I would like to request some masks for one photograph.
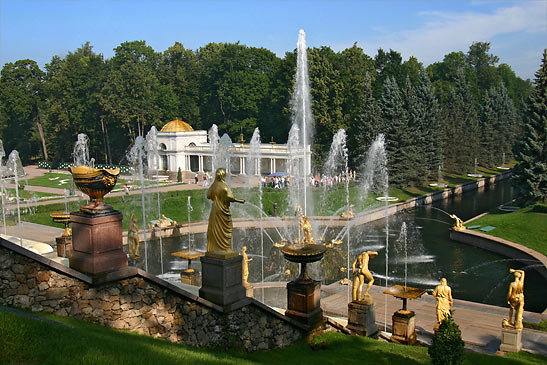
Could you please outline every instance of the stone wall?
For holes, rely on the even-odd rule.
[[[134,268],[101,277],[89,277],[17,246],[5,240],[0,240],[0,304],[28,309],[38,312],[47,312],[62,316],[70,316],[113,328],[132,330],[142,334],[164,338],[170,341],[198,346],[230,346],[243,348],[248,351],[281,347],[288,345],[304,337],[306,331],[295,322],[250,298],[238,308],[225,312],[221,308],[142,271]]]

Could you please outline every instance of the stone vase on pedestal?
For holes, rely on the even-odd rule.
[[[200,258],[202,269],[202,286],[199,291],[199,296],[216,304],[225,307],[246,298],[246,290],[242,283],[242,257],[238,255],[234,257],[224,258],[213,257],[206,255]]]
[[[70,267],[84,273],[93,275],[101,273],[115,271],[127,266],[128,262],[127,257],[123,250],[122,235],[122,213],[117,211],[113,211],[109,213],[93,215],[81,212],[73,212],[70,214],[72,226],[72,254],[69,259]]]
[[[374,337],[378,336],[378,329],[375,320],[375,310],[373,302],[368,303],[361,301],[353,301],[348,304],[348,323],[347,328],[363,336]]]

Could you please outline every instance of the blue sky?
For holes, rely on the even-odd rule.
[[[64,56],[89,40],[96,53],[101,53],[107,58],[113,57],[113,48],[125,41],[144,40],[158,52],[165,50],[177,41],[190,49],[196,49],[210,42],[239,42],[249,46],[264,47],[281,56],[295,48],[299,29],[306,30],[308,47],[330,46],[337,52],[356,43],[373,57],[378,48],[393,49],[402,53],[404,60],[413,55],[426,65],[443,59],[444,55],[452,51],[466,51],[473,41],[491,41],[491,52],[500,57],[500,62],[509,64],[521,78],[532,78],[539,66],[543,49],[547,47],[547,0],[493,1],[274,1],[183,1],[167,0],[147,1],[131,0],[102,1],[66,0],[0,0],[0,65],[26,58],[34,59],[42,68],[55,55]]]

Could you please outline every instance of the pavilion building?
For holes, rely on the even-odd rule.
[[[169,174],[177,173],[179,167],[182,172],[203,173],[208,172],[212,174],[213,162],[213,149],[206,130],[195,130],[187,123],[179,119],[175,119],[164,126],[158,133],[157,137],[160,159],[159,170]],[[229,149],[231,174],[245,175],[252,171],[265,175],[278,172],[288,172],[289,160],[294,158],[289,152],[287,144],[265,143],[260,144],[260,170],[246,165],[252,161],[249,156],[250,150],[250,144],[246,144],[241,141],[232,143]],[[311,159],[310,146],[307,147],[308,171],[307,175],[311,173]]]

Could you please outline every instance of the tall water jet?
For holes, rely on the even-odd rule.
[[[77,137],[77,141],[74,146],[73,153],[74,164],[77,168],[77,166],[88,166],[90,161],[89,156],[89,139],[87,135],[83,133],[79,133]]]
[[[300,151],[299,156],[302,156],[302,167],[297,176],[303,181],[301,201],[305,216],[307,216],[311,210],[312,201],[308,196],[307,186],[308,184],[307,177],[311,168],[308,161],[308,149],[311,144],[313,136],[313,122],[311,108],[311,97],[309,84],[308,61],[307,57],[306,36],[304,31],[300,29],[297,44],[297,67],[294,88],[291,102],[292,110],[292,125],[298,127],[300,146]]]
[[[340,175],[342,173],[345,178],[345,206],[348,212],[350,208],[349,197],[349,181],[348,156],[348,152],[346,144],[346,131],[342,128],[334,135],[324,170],[328,177],[332,177]],[[350,274],[349,270],[350,264],[350,230],[349,225],[346,231],[347,253],[347,279],[350,280]],[[350,294],[350,290],[348,285],[348,299]]]
[[[216,170],[218,167],[216,164],[216,158],[218,151],[219,142],[220,138],[218,132],[218,128],[216,124],[213,124],[211,128],[209,129],[208,134],[209,143],[211,147],[211,154],[212,152],[211,161],[211,170],[213,173],[213,180],[214,178],[214,174]]]
[[[18,151],[14,150],[10,153],[7,162],[7,168],[9,176],[13,176],[15,187],[16,200],[17,212],[17,216],[18,222],[20,243],[21,247],[23,244],[21,219],[20,214],[20,209],[19,186],[19,178],[24,176],[24,171],[19,155]]]
[[[259,128],[257,127],[254,131],[250,143],[249,154],[246,161],[248,181],[247,186],[253,186],[253,179],[256,179],[257,174],[261,178],[261,163],[262,159],[260,149],[261,141]],[[260,216],[259,223],[260,230],[261,254],[260,252],[261,260],[261,282],[264,282],[264,231],[262,222],[263,216],[263,206],[262,202],[263,194],[263,189],[261,179],[258,181],[259,203],[259,212]],[[264,291],[262,289],[262,295],[264,295]]]
[[[230,150],[232,146],[232,141],[228,134],[224,133],[219,141],[217,154],[212,158],[216,160],[215,165],[215,169],[222,168],[226,170],[227,183],[230,185],[231,179],[231,157]],[[215,170],[213,173],[217,172]]]
[[[136,139],[134,144],[127,155],[127,161],[131,164],[134,176],[136,176],[139,180],[141,191],[142,226],[144,233],[144,253],[145,271],[148,271],[148,248],[146,227],[147,227],[146,209],[145,198],[145,182],[144,178],[145,174],[145,163],[146,159],[145,140],[142,136],[138,136]]]
[[[7,234],[6,215],[5,206],[6,202],[5,199],[6,195],[6,191],[4,183],[4,180],[6,169],[3,162],[4,157],[6,156],[2,140],[0,140],[0,189],[2,209],[2,219],[4,230],[4,234]]]
[[[397,241],[398,243],[404,251],[404,257],[405,255],[404,264],[404,286],[406,289],[407,285],[408,258],[407,241],[407,229],[406,222],[403,222],[401,226],[400,234],[398,239]]]
[[[150,130],[146,136],[146,143],[145,147],[148,160],[148,165],[151,170],[157,175],[158,175],[160,160],[159,149],[159,144],[157,140],[157,129],[153,125]],[[157,219],[159,223],[162,219],[160,197],[159,181],[159,177],[156,181],[157,207]],[[163,240],[160,226],[159,228],[158,226],[159,232],[160,258],[161,274],[165,273],[164,272],[163,257]]]
[[[187,211],[188,231],[188,250],[190,251],[192,250],[191,245],[191,240],[192,242],[191,235],[191,231],[190,227],[191,219],[191,213],[193,210],[193,208],[191,204],[191,196],[188,196],[187,199]]]

